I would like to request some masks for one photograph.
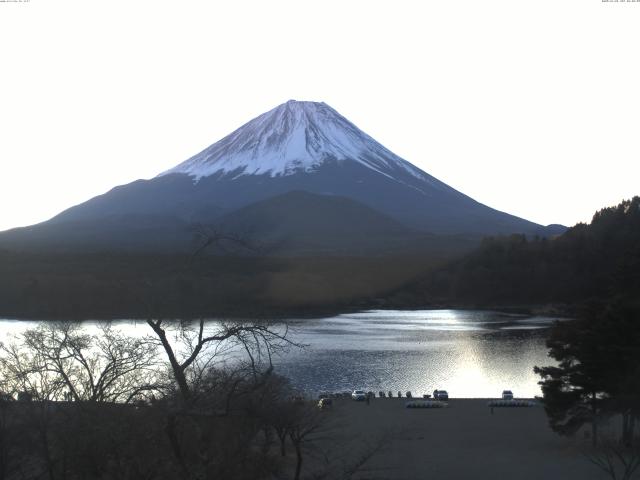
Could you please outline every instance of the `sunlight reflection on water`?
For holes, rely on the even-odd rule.
[[[545,345],[546,330],[557,318],[531,316],[484,311],[455,310],[391,311],[383,310],[340,315],[324,319],[291,320],[290,335],[295,342],[309,345],[302,350],[294,349],[275,360],[276,371],[288,377],[296,388],[311,394],[359,389],[378,391],[412,391],[415,396],[433,392],[436,388],[448,390],[451,397],[496,397],[505,389],[512,389],[517,397],[532,397],[540,394],[537,377],[533,372],[533,365],[551,365]],[[7,336],[34,326],[38,322],[0,320],[0,340],[6,340]],[[149,334],[149,328],[144,322],[123,320],[112,323],[133,337]],[[83,322],[87,331],[97,330],[96,322]],[[214,328],[217,322],[211,322],[208,328]]]
[[[532,397],[540,394],[537,377],[533,372],[533,366],[550,364],[545,343],[546,329],[556,319],[552,318],[481,311],[432,310],[428,311],[374,311],[343,315],[329,319],[309,320],[296,324],[294,337],[297,341],[310,345],[303,352],[295,351],[278,361],[278,370],[287,376],[297,388],[312,393],[349,390],[356,388],[375,391],[412,391],[415,396],[433,392],[436,388],[447,389],[451,397],[496,397],[505,389],[511,389],[518,397]]]

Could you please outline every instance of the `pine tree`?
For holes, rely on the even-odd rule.
[[[555,326],[547,343],[550,356],[559,362],[557,366],[535,367],[535,372],[542,377],[541,385],[544,397],[543,401],[552,429],[561,434],[570,435],[586,424],[591,424],[594,446],[597,441],[597,426],[600,419],[613,414],[621,414],[623,419],[623,440],[631,441],[636,420],[640,415],[640,326],[640,316],[635,308],[614,304],[605,306],[592,306],[577,320],[559,323]]]

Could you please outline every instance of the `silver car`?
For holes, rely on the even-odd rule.
[[[365,392],[361,390],[354,390],[352,394],[351,395],[353,400],[358,401],[362,401],[366,400],[366,396],[367,396],[366,392]]]

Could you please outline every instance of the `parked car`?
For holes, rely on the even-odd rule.
[[[448,392],[445,390],[436,390],[438,389],[434,390],[433,395],[434,400],[439,400],[443,401],[444,400],[448,400]]]
[[[353,400],[358,401],[365,401],[367,396],[366,392],[365,392],[361,390],[354,390],[352,394],[351,395]]]
[[[510,390],[503,390],[502,395],[502,399],[505,400],[513,400],[514,397],[512,391]]]

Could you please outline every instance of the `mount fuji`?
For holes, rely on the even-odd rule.
[[[0,246],[64,249],[88,248],[92,249],[183,250],[190,248],[193,224],[207,224],[223,230],[249,232],[286,250],[339,252],[396,250],[439,236],[475,236],[518,233],[544,235],[558,231],[488,207],[454,189],[391,152],[325,103],[290,100],[250,121],[232,133],[187,160],[149,180],[140,180],[121,186],[65,211],[46,222],[0,234]]]
[[[370,137],[325,103],[305,102],[291,100],[254,119],[220,141],[161,175],[174,173],[192,175],[196,180],[216,174],[238,176],[249,175],[287,176],[302,172],[313,173],[329,162],[350,162],[367,168],[379,174],[398,181],[407,173],[419,179],[433,181],[429,176],[408,162],[397,156]]]

